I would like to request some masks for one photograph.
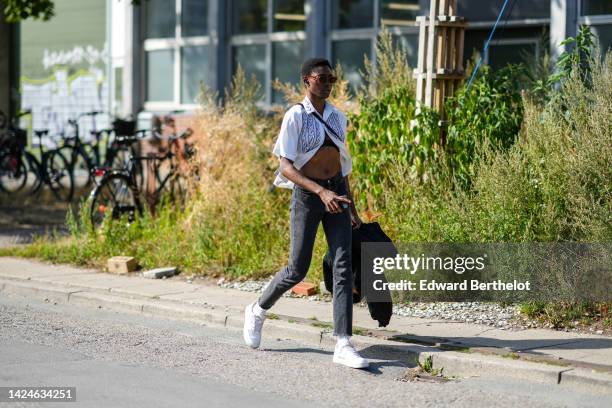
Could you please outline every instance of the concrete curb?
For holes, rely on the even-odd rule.
[[[443,349],[429,345],[408,343],[358,335],[354,335],[352,339],[354,344],[361,349],[364,355],[381,348],[395,352],[411,365],[432,355],[434,368],[442,368],[445,375],[453,377],[494,376],[505,376],[556,384],[566,387],[579,387],[598,392],[609,392],[612,387],[612,375],[580,367],[556,365],[544,362],[516,360],[495,355],[483,354],[476,351],[462,352]],[[243,312],[232,309],[199,306],[174,300],[164,300],[148,296],[128,296],[111,291],[107,291],[27,280],[7,279],[1,278],[0,283],[0,294],[26,297],[44,301],[133,313],[140,313],[167,318],[193,321],[216,327],[222,327],[238,331],[242,330],[243,322]],[[335,339],[328,328],[316,327],[298,318],[286,320],[287,316],[282,319],[269,317],[266,322],[264,339],[279,338],[299,341],[321,348],[334,349]]]

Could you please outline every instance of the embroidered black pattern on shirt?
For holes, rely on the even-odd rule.
[[[335,137],[344,143],[345,135],[341,128],[338,116],[336,112],[332,112],[329,116],[327,122],[329,126],[333,129],[338,136],[337,138],[334,134],[331,135]]]
[[[299,137],[299,147],[300,153],[305,153],[317,147],[320,140],[320,136],[315,122],[315,118],[305,112],[302,112],[302,126],[301,131]]]

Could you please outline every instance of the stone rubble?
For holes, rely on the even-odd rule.
[[[393,313],[399,316],[424,318],[429,319],[437,319],[486,325],[504,329],[525,327],[519,321],[519,311],[517,306],[501,306],[496,303],[474,302],[413,302],[402,304],[394,304]],[[216,284],[221,287],[261,293],[272,279],[267,279],[239,281],[228,281],[224,278],[220,278]],[[314,295],[306,298],[310,301],[331,301],[331,295]],[[289,297],[300,297],[288,291],[282,296]],[[359,305],[363,307],[368,306],[362,301]]]

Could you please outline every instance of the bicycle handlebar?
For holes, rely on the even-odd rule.
[[[187,128],[178,135],[163,136],[157,132],[153,130],[148,129],[144,129],[136,130],[133,135],[127,135],[115,136],[115,140],[121,143],[132,142],[136,142],[137,140],[146,138],[148,136],[149,132],[155,139],[162,140],[172,141],[180,139],[184,139],[192,135],[194,131],[190,128]]]
[[[184,139],[192,135],[193,134],[193,130],[191,128],[187,128],[178,135],[163,136],[157,132],[153,131],[152,132],[153,136],[157,139],[162,140],[168,140],[172,141],[173,140]]]
[[[91,116],[89,117],[93,117],[107,113],[104,111],[90,111],[88,112],[83,112],[77,115],[76,119],[68,119],[67,122],[72,126],[78,126],[78,123],[81,118]]]

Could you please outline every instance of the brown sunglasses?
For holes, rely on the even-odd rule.
[[[318,75],[310,75],[306,77],[309,78],[315,78],[316,81],[320,84],[333,84],[337,81],[337,77],[333,75],[320,74]]]

